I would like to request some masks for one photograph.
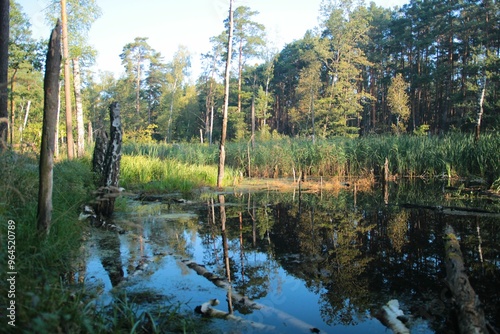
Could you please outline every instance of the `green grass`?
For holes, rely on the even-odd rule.
[[[173,159],[161,159],[156,157],[136,155],[138,156],[123,155],[121,162],[121,166],[120,185],[128,190],[134,191],[139,190],[151,192],[165,192],[174,191],[189,192],[194,188],[206,186],[211,187],[215,187],[217,183],[217,166],[213,165],[194,164],[190,164]],[[237,173],[229,168],[225,169],[224,185],[232,185],[237,178]]]

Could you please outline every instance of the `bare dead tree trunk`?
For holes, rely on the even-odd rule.
[[[0,0],[0,73],[0,150],[6,147],[8,132],[8,60],[9,29],[9,20],[10,4],[9,0]]]
[[[99,179],[98,182],[100,187],[102,184],[102,180],[105,168],[104,167],[104,162],[109,141],[108,134],[104,130],[100,129],[96,131],[96,137],[93,155],[92,165],[93,167],[93,171]]]
[[[217,187],[221,188],[224,176],[225,160],[225,144],[227,133],[228,112],[229,102],[230,69],[231,63],[232,46],[233,28],[233,6],[234,0],[230,0],[229,15],[229,32],[227,52],[227,56],[225,72],[225,88],[224,101],[223,116],[220,146]]]
[[[445,228],[445,257],[446,271],[447,275],[446,280],[452,293],[457,313],[459,332],[462,334],[475,333],[480,334],[482,333],[487,334],[488,332],[484,315],[484,311],[479,299],[471,285],[467,276],[459,243],[452,227],[448,224]]]
[[[44,113],[42,135],[39,171],[39,186],[38,201],[37,224],[38,231],[46,235],[49,233],[51,221],[52,209],[53,171],[53,161],[55,146],[55,133],[59,95],[59,82],[61,59],[61,46],[60,23],[59,20],[52,32],[49,44],[49,49],[47,54],[46,69],[44,83]]]
[[[61,0],[61,9],[62,31],[62,35],[64,59],[64,77],[66,113],[66,131],[67,151],[68,159],[73,159],[74,155],[74,147],[72,127],[72,110],[71,105],[70,72],[68,37],[67,24],[66,4],[66,0]]]
[[[78,58],[72,59],[73,65],[73,80],[75,100],[76,111],[77,133],[77,156],[82,157],[85,152],[85,132],[84,125],[83,108],[81,92],[81,76],[79,62]]]
[[[106,217],[110,217],[114,210],[115,197],[119,195],[120,191],[118,187],[119,182],[122,138],[120,110],[118,103],[115,102],[110,105],[110,132],[109,141],[104,131],[99,131],[96,136],[96,142],[93,159],[93,169],[98,177],[98,186],[100,187],[98,191],[97,205],[95,207],[95,213],[99,216]]]
[[[121,155],[122,133],[121,124],[120,109],[118,103],[111,103],[110,110],[110,140],[107,151],[106,155],[105,164],[105,186],[118,186],[119,181],[120,167]]]

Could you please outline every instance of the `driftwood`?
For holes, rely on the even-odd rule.
[[[58,21],[51,34],[47,56],[44,83],[44,110],[42,134],[39,170],[39,187],[38,200],[37,223],[37,228],[41,233],[48,234],[50,229],[52,213],[53,172],[53,163],[55,147],[55,132],[57,121],[57,116],[59,93],[59,82],[61,58],[61,45],[60,22]]]
[[[222,311],[213,307],[219,305],[219,302],[217,299],[212,299],[195,308],[195,311],[205,316],[210,317],[225,319],[231,320],[242,324],[250,326],[259,330],[272,331],[276,330],[274,326],[267,325],[260,323],[246,320],[231,313]]]
[[[306,333],[314,332],[315,333],[320,333],[319,329],[297,318],[292,316],[285,312],[277,309],[270,306],[258,303],[251,300],[247,297],[233,291],[231,284],[226,279],[222,278],[207,270],[204,266],[200,265],[193,261],[189,260],[183,260],[184,263],[200,275],[206,278],[217,286],[231,292],[231,298],[233,302],[250,308],[273,314],[287,324],[292,324]]]
[[[97,176],[97,181],[99,188],[97,198],[95,202],[94,209],[97,215],[103,217],[110,217],[114,210],[115,199],[120,193],[122,189],[118,187],[119,181],[121,154],[122,136],[120,112],[118,103],[112,103],[110,107],[110,131],[109,140],[107,134],[103,131],[99,131],[96,137],[96,141],[93,158],[93,170]]]
[[[410,334],[410,330],[405,324],[407,318],[402,311],[399,306],[399,300],[393,299],[386,304],[382,306],[380,310],[374,316],[384,325],[388,328],[391,329],[394,334]]]
[[[445,246],[445,260],[447,277],[446,281],[453,297],[453,301],[456,309],[458,322],[459,332],[463,334],[470,333],[488,333],[483,309],[480,301],[469,281],[467,276],[465,270],[462,254],[459,243],[452,227],[447,225],[444,232]]]

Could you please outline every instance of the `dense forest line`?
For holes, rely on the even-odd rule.
[[[258,13],[243,5],[234,10],[233,66],[230,89],[228,137],[233,140],[247,140],[257,132],[295,137],[328,138],[339,136],[353,137],[375,133],[391,133],[442,134],[452,131],[498,130],[499,120],[498,110],[500,35],[498,2],[490,0],[432,1],[413,0],[401,8],[388,8],[346,0],[325,1],[321,4],[319,26],[304,33],[304,37],[288,44],[281,50],[276,50],[267,42],[265,25],[254,20]],[[76,106],[74,136],[79,148],[92,139],[93,130],[104,127],[109,104],[114,100],[121,104],[126,138],[139,141],[187,142],[191,141],[216,142],[220,137],[223,97],[223,69],[226,57],[227,22],[221,24],[221,34],[211,38],[212,49],[203,54],[203,71],[194,83],[189,77],[191,55],[187,48],[179,46],[173,58],[168,62],[149,44],[147,37],[138,37],[123,47],[121,57],[125,74],[117,79],[111,72],[100,72],[97,76],[89,70],[95,59],[95,51],[87,43],[86,37],[92,24],[102,13],[94,0],[80,1],[68,0],[69,54],[72,66],[71,99],[61,99],[61,110],[66,110],[67,100]],[[42,81],[44,65],[45,42],[33,39],[29,21],[23,10],[15,1],[11,1],[10,20],[9,104],[10,144],[36,145],[40,142],[42,115]],[[47,19],[52,20],[60,14],[60,1],[55,1],[47,9]],[[59,140],[63,144],[66,139],[66,124],[60,116]]]

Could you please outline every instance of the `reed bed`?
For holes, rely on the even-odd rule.
[[[266,141],[257,141],[255,148],[248,142],[232,142],[226,146],[226,165],[237,173],[252,177],[288,177],[297,176],[365,177],[371,175],[380,176],[387,158],[390,174],[394,177],[424,178],[441,177],[461,177],[465,178],[480,177],[491,184],[500,178],[500,159],[498,154],[500,146],[500,134],[492,132],[483,134],[480,140],[476,143],[472,135],[454,133],[443,137],[433,136],[370,136],[353,139],[345,138],[336,138],[325,140],[317,140],[314,144],[310,139],[300,138],[284,138]],[[216,166],[218,161],[218,149],[217,145],[195,144],[137,144],[129,143],[123,148],[127,154],[167,160],[174,159],[181,163],[200,166]],[[211,175],[214,171],[206,171]]]

